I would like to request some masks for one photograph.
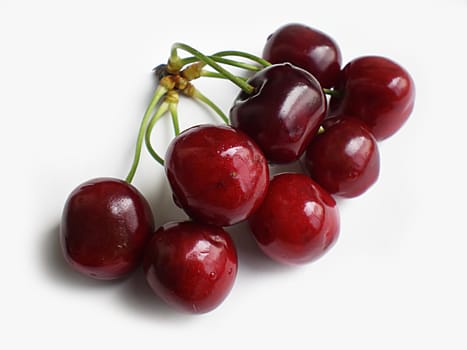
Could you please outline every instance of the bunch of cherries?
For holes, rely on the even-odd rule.
[[[208,56],[185,44],[174,43],[168,62],[155,68],[159,84],[144,115],[138,135],[134,160],[127,179],[99,178],[83,183],[70,194],[63,211],[60,233],[62,250],[68,263],[81,273],[99,279],[114,279],[126,276],[142,263],[149,287],[166,302],[178,309],[194,313],[208,312],[218,306],[230,292],[237,274],[237,255],[235,245],[224,227],[246,221],[261,250],[275,261],[292,265],[312,262],[327,252],[336,241],[339,233],[339,213],[333,196],[348,198],[359,196],[375,183],[379,174],[378,142],[391,136],[402,126],[412,112],[415,94],[414,84],[408,72],[398,64],[384,57],[370,56],[356,58],[341,68],[341,53],[334,40],[324,33],[301,24],[286,24],[267,38],[262,57],[239,51],[223,51]],[[191,219],[181,222],[170,222],[155,230],[153,214],[145,198],[131,183],[138,165],[143,144],[156,161],[164,166],[175,202]],[[180,94],[187,95],[208,105],[223,119],[226,125],[198,125],[180,132],[177,109]],[[191,82],[201,77],[227,78],[241,89],[227,116]],[[156,123],[166,113],[171,114],[175,135],[163,159],[151,144],[151,134]],[[303,165],[304,172],[270,175],[269,164],[297,162]],[[226,66],[251,72],[247,77],[233,74]],[[183,58],[177,54],[181,49],[191,55]]]

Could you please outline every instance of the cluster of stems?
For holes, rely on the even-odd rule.
[[[254,87],[250,85],[244,77],[235,75],[224,67],[224,65],[235,67],[251,72],[256,72],[270,65],[266,60],[251,54],[239,51],[223,51],[207,56],[192,47],[182,43],[174,43],[171,49],[170,57],[167,64],[157,66],[154,70],[159,82],[144,114],[139,129],[134,157],[130,170],[126,178],[126,182],[131,183],[135,175],[140,159],[144,142],[149,153],[159,164],[164,165],[164,160],[156,151],[152,145],[151,138],[155,125],[166,113],[171,115],[175,137],[180,133],[179,120],[177,109],[180,94],[193,98],[210,107],[225,123],[229,125],[229,119],[217,105],[195,87],[190,81],[203,77],[228,79],[249,95],[254,92]],[[181,58],[178,54],[179,50],[185,51],[192,56]],[[252,63],[232,59],[232,57],[239,57],[251,61]],[[208,65],[212,70],[206,69]]]
[[[228,79],[246,93],[251,95],[254,91],[254,87],[248,83],[246,78],[235,75],[223,66],[229,66],[239,68],[251,72],[257,72],[272,64],[271,63],[255,55],[240,51],[231,50],[218,52],[208,56],[188,45],[181,43],[176,43],[172,45],[168,63],[157,66],[154,70],[155,74],[159,81],[158,85],[143,116],[138,134],[133,162],[125,181],[131,183],[135,175],[140,159],[144,142],[149,153],[159,164],[164,165],[164,160],[156,151],[152,145],[151,138],[155,124],[166,114],[171,114],[173,129],[176,137],[180,132],[179,121],[177,108],[180,94],[193,98],[211,108],[225,123],[229,125],[229,119],[221,109],[205,95],[200,92],[191,82],[201,77],[206,77]],[[336,90],[323,88],[323,93],[331,95],[339,94]],[[179,50],[187,52],[190,56],[181,59]],[[241,62],[232,58],[242,58]],[[252,63],[245,62],[246,59]]]

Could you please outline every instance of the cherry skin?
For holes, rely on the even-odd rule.
[[[339,96],[333,96],[330,101],[331,109],[331,115],[351,115],[364,121],[368,126],[378,141],[388,138],[401,128],[413,110],[415,95],[415,88],[413,80],[407,71],[397,63],[384,57],[372,56],[364,56],[353,60],[345,66],[339,82],[336,88],[339,92]]]
[[[193,313],[205,313],[214,309],[225,300],[233,286],[237,272],[237,253],[233,242],[228,234],[221,228],[211,225],[186,221],[177,223],[168,223],[158,229],[155,233],[147,248],[143,265],[147,281],[154,292],[168,304],[182,311]]]
[[[339,213],[335,201],[331,196],[309,177],[303,174],[295,173],[283,173],[276,176],[271,180],[267,196],[256,213],[252,215],[248,221],[252,232],[259,246],[266,255],[279,262],[292,265],[308,263],[317,259],[327,252],[334,244],[338,237],[340,224]]]
[[[256,144],[244,133],[229,126],[199,125],[186,130],[173,140],[167,149],[165,165],[166,173],[177,204],[184,209],[187,214],[195,220],[220,226],[228,226],[244,220],[255,211],[262,201],[265,195],[269,181],[269,175],[267,162],[263,154]]]
[[[291,23],[281,27],[268,37],[266,44],[263,50],[263,58],[272,63],[278,63],[289,62],[310,72],[320,83],[325,88],[330,88],[336,85],[339,76],[342,58],[340,50],[334,40],[323,32],[298,23]]]
[[[285,163],[297,160],[303,153],[307,145],[318,129],[326,113],[326,99],[318,82],[311,74],[302,69],[287,63],[270,66],[255,74],[248,82],[256,89],[251,95],[244,92],[239,94],[230,111],[231,124],[249,135],[261,148],[270,162],[279,163]]]
[[[324,124],[324,133],[318,135],[312,140],[307,149],[305,159],[305,166],[312,178],[326,190],[332,194],[348,198],[359,196],[375,183],[379,175],[380,159],[377,141],[367,127],[361,120],[350,117],[327,119]]]
[[[60,229],[60,238],[62,250],[66,261],[74,268],[81,273],[96,279],[109,280],[123,277],[136,268],[140,263],[144,253],[144,249],[154,230],[154,222],[152,213],[148,203],[141,193],[133,186],[121,180],[112,178],[96,178],[80,185],[70,194],[65,204],[63,211]]]

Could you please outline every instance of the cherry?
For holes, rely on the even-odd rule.
[[[367,127],[361,120],[350,117],[327,119],[324,124],[324,133],[318,135],[312,140],[307,149],[305,159],[305,165],[311,177],[330,193],[343,197],[355,197],[363,193],[376,182],[379,174],[380,157],[376,140]]]
[[[298,159],[303,153],[308,143],[316,133],[326,113],[326,99],[318,82],[311,74],[302,69],[287,63],[270,66],[258,72],[247,82],[255,88],[255,93],[249,94],[242,91],[238,96],[230,111],[230,119],[232,125],[248,134],[260,147],[269,161],[279,163],[287,163]]]
[[[383,140],[394,134],[406,121],[413,109],[415,96],[415,88],[413,80],[407,71],[397,63],[384,57],[372,56],[365,56],[354,59],[345,66],[339,82],[336,88],[339,92],[338,96],[333,96],[330,102],[332,110],[331,114],[336,115],[344,114],[353,116],[362,120],[367,124],[377,140]]]
[[[330,88],[336,85],[340,72],[341,60],[341,53],[337,45],[333,39],[324,33],[320,31],[298,23],[291,23],[281,27],[268,37],[266,44],[263,50],[263,57],[271,63],[278,63],[289,62],[306,70],[316,77],[316,78],[324,88]]]
[[[64,207],[60,229],[60,237],[63,254],[67,262],[78,271],[88,276],[98,279],[116,279],[124,276],[136,268],[141,261],[145,246],[154,230],[154,221],[149,205],[143,196],[135,187],[124,181],[111,178],[97,178],[86,182],[77,187],[69,196]]]
[[[302,264],[316,260],[331,248],[338,238],[339,230],[339,215],[335,200],[324,190],[309,177],[303,174],[295,173],[283,173],[275,176],[271,181],[268,192],[264,201],[256,213],[252,215],[248,221],[253,234],[259,246],[266,255],[279,262],[286,264]]]
[[[261,203],[265,195],[269,181],[269,175],[267,162],[263,154],[256,144],[245,134],[229,126],[199,125],[186,130],[172,140],[167,150],[165,165],[166,173],[178,205],[182,207],[189,216],[198,221],[223,226],[231,225],[246,219]]]
[[[186,222],[165,224],[156,231],[147,248],[143,265],[148,283],[154,292],[170,305],[180,310],[195,313],[205,313],[217,307],[226,298],[233,286],[237,271],[237,256],[234,244],[228,234],[221,228],[211,225],[186,221]]]

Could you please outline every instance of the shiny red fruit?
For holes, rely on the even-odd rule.
[[[375,183],[379,175],[380,161],[378,146],[376,140],[367,127],[361,120],[350,117],[328,119],[324,124],[324,133],[318,135],[312,140],[307,149],[305,159],[305,165],[311,177],[326,190],[330,193],[343,197],[355,197],[362,194]]]
[[[407,71],[397,63],[384,57],[372,56],[364,56],[351,61],[344,67],[340,82],[336,88],[339,92],[339,96],[331,98],[332,115],[350,115],[364,121],[370,129],[377,140],[383,140],[394,134],[406,121],[413,110],[415,95],[415,88],[413,80]]]
[[[227,126],[202,125],[191,128],[183,132],[170,143],[166,154],[165,167],[167,176],[177,203],[183,208],[188,215],[197,221],[223,226],[231,225],[244,220],[255,211],[262,201],[265,195],[269,181],[269,175],[267,161],[259,148],[246,134]]]
[[[229,235],[221,228],[215,226],[186,221],[179,223],[169,223],[159,228],[154,235],[147,249],[143,265],[148,283],[154,292],[170,305],[180,310],[195,313],[204,313],[212,310],[222,303],[232,288],[237,274],[237,256],[235,246]]]
[[[265,254],[277,261],[286,264],[300,264],[312,262],[327,252],[334,244],[338,238],[340,223],[338,210],[335,200],[309,177],[303,174],[285,173],[276,176],[271,180],[267,196],[258,210],[249,220],[249,224],[256,241]]]
[[[230,118],[232,125],[249,135],[260,147],[269,161],[277,163],[285,163],[297,160],[303,153],[307,145],[318,129],[326,113],[326,99],[318,82],[311,74],[302,69],[287,63],[270,66],[255,74],[248,82],[256,89],[251,95],[241,91],[230,111]]]
[[[263,58],[272,63],[280,63],[289,62],[310,72],[320,83],[322,87],[329,88],[333,87],[337,82],[340,73],[341,61],[341,53],[335,41],[326,34],[320,31],[298,23],[292,23],[281,27],[268,37],[266,44],[263,50]]]
[[[98,279],[116,279],[124,276],[136,268],[141,261],[145,246],[154,230],[154,221],[148,202],[136,188],[122,180],[110,178],[98,178],[86,182],[77,187],[69,196],[64,207],[60,229],[60,238],[62,250],[65,258],[72,267],[86,275]]]

